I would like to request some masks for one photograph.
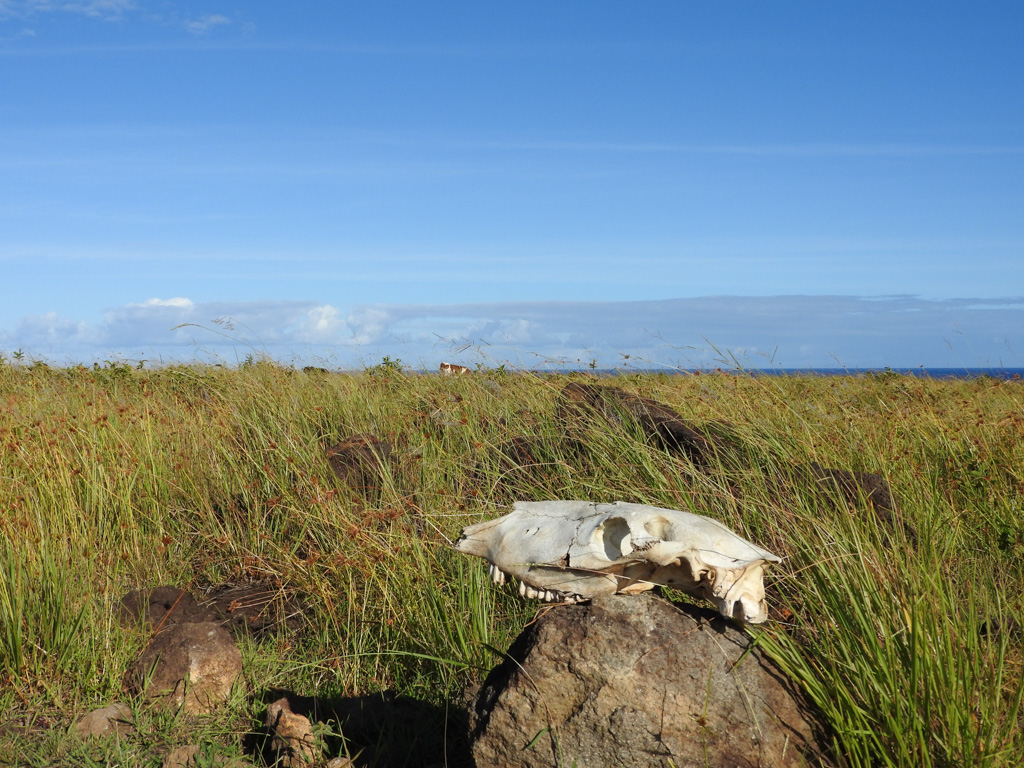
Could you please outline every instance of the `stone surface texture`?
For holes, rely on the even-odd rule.
[[[284,768],[297,768],[311,764],[320,758],[320,754],[310,720],[304,716],[293,712],[288,698],[282,698],[268,705],[265,721],[265,725],[273,735],[272,748],[277,757],[277,763]]]
[[[197,745],[184,745],[172,749],[164,758],[162,762],[162,768],[197,768],[198,764],[198,758],[201,753],[201,748]]]
[[[227,629],[215,622],[175,624],[158,633],[146,648],[133,670],[136,685],[142,690],[146,700],[167,709],[183,707],[185,714],[202,714],[210,711],[226,700],[242,672],[241,653]]]
[[[135,731],[133,715],[130,708],[125,703],[116,703],[109,706],[94,710],[81,717],[74,725],[74,731],[80,738],[101,737],[115,735],[125,735]]]
[[[551,608],[525,630],[509,649],[508,658],[488,675],[471,712],[470,737],[476,768],[575,765],[581,768],[600,766],[704,766],[708,768],[748,768],[826,765],[816,747],[814,721],[784,676],[756,649],[751,650],[749,638],[727,621],[704,609],[675,605],[655,596],[615,596],[597,598],[588,604]]]

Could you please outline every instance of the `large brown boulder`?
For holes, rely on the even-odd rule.
[[[711,612],[691,606],[677,606],[657,596],[618,596],[598,598],[587,604],[554,608],[530,625],[513,644],[506,660],[488,675],[471,713],[471,743],[477,768],[576,765],[582,768],[601,766],[695,766],[740,768],[824,765],[817,748],[815,723],[793,686],[741,631]]]
[[[188,715],[208,713],[227,700],[233,687],[240,679],[242,672],[242,660],[240,651],[227,629],[215,622],[173,624],[156,634],[129,673],[131,686],[140,691],[146,700],[163,709],[176,710],[180,708]]]

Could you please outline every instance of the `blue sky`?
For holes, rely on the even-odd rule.
[[[299,2],[135,0],[0,0],[0,352],[56,362],[234,360],[265,352],[285,362],[349,366],[373,363],[386,354],[429,368],[441,360],[533,367],[559,361],[687,366],[734,358],[748,366],[1024,367],[1024,6],[1017,2],[963,3],[627,2]]]

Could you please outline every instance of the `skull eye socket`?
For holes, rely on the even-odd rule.
[[[671,528],[671,522],[664,517],[660,516],[653,516],[644,523],[644,527],[647,533],[652,537],[665,541]]]
[[[632,553],[631,532],[626,520],[620,517],[611,517],[597,528],[595,538],[599,538],[604,550],[605,556],[610,562]]]

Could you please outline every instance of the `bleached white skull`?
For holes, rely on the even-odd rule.
[[[487,559],[493,581],[501,585],[509,575],[520,580],[520,595],[550,601],[575,602],[602,595],[643,592],[661,584],[713,602],[723,616],[751,623],[762,623],[767,617],[763,580],[766,565],[782,561],[779,557],[750,543],[714,519],[686,512],[623,502],[604,504],[573,500],[517,502],[509,515],[466,527],[455,545],[457,550]]]

